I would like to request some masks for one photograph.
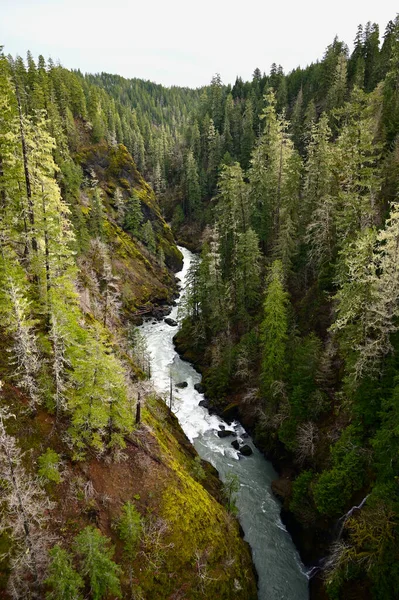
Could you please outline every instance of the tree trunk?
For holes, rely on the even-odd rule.
[[[32,248],[35,253],[37,253],[38,247],[35,232],[35,222],[33,206],[31,184],[28,163],[28,154],[23,123],[23,118],[20,97],[18,87],[15,81],[16,96],[18,108],[20,132],[22,151],[25,180],[27,201],[28,203],[28,216],[31,229],[32,243]]]
[[[135,421],[136,425],[140,425],[141,421],[141,404],[140,393],[138,393],[138,398],[136,408],[136,416]]]

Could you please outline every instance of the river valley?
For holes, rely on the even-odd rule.
[[[171,326],[164,321],[155,322],[151,319],[144,322],[140,328],[146,340],[148,350],[151,356],[151,377],[157,391],[169,398],[170,376],[173,383],[173,410],[186,434],[202,458],[208,461],[218,470],[220,478],[224,480],[228,474],[233,473],[238,476],[240,486],[237,496],[238,517],[245,534],[245,539],[251,546],[254,562],[259,576],[258,587],[258,600],[307,600],[309,596],[307,575],[298,553],[280,518],[280,506],[271,489],[271,483],[277,475],[273,467],[256,448],[242,426],[237,421],[230,425],[215,415],[210,415],[206,408],[198,405],[204,396],[194,389],[194,385],[201,382],[201,376],[191,364],[181,359],[174,348],[173,338],[179,326]],[[180,282],[181,293],[169,317],[177,321],[179,304],[184,296],[187,276],[194,255],[185,248],[179,247],[184,257],[183,269],[176,275]],[[231,446],[232,439],[241,440],[250,446],[253,452],[251,456],[245,457]],[[217,432],[224,428],[234,430],[236,435],[220,438]],[[187,386],[181,389],[176,388],[176,384],[186,382]]]

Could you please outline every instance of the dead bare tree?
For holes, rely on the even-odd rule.
[[[209,558],[211,554],[211,550],[208,548],[202,551],[197,549],[194,554],[194,562],[197,575],[198,579],[199,588],[203,595],[205,594],[207,586],[212,580],[214,582],[219,580],[220,576],[215,578],[210,576],[209,567]]]
[[[48,511],[52,508],[52,504],[36,480],[27,474],[22,464],[22,454],[16,443],[15,439],[6,433],[4,421],[13,416],[5,409],[0,409],[0,478],[2,482],[0,490],[0,499],[4,511],[3,518],[0,523],[0,533],[6,532],[12,538],[13,542],[9,551],[11,571],[8,588],[12,598],[18,599],[37,598],[43,597],[41,588],[47,564],[48,549],[55,540],[46,529],[48,517]]]
[[[297,444],[296,459],[299,464],[303,464],[308,458],[312,458],[314,456],[317,443],[319,435],[317,426],[312,422],[309,421],[299,426],[297,432]]]
[[[54,398],[56,414],[56,420],[58,420],[61,412],[66,409],[66,402],[65,393],[67,388],[66,375],[66,367],[68,366],[68,362],[66,358],[66,340],[62,330],[55,314],[51,314],[51,328],[49,336],[52,344],[52,369],[55,383]]]
[[[119,313],[121,306],[119,283],[119,278],[112,273],[112,265],[107,245],[99,239],[92,240],[88,256],[91,263],[91,271],[95,273],[97,280],[99,295],[101,315],[99,315],[104,326],[108,327],[119,321]]]
[[[21,289],[12,277],[8,275],[7,282],[7,289],[10,305],[10,310],[8,314],[7,327],[13,338],[13,345],[11,350],[14,364],[16,365],[15,377],[18,383],[29,395],[31,408],[33,408],[39,403],[40,397],[40,393],[37,383],[37,377],[39,369],[39,355],[36,340],[36,335],[32,326],[30,318],[30,314],[29,303],[26,299]]]
[[[140,539],[142,547],[140,554],[144,556],[152,570],[157,571],[161,568],[164,563],[165,555],[166,551],[174,547],[174,543],[168,543],[164,540],[169,531],[169,525],[165,519],[149,516],[143,524],[142,534]]]

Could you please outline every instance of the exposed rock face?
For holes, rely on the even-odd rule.
[[[281,477],[280,478],[272,482],[272,490],[275,495],[278,499],[284,503],[286,499],[290,497],[292,492],[292,482],[289,478]]]
[[[178,325],[178,323],[173,319],[169,317],[168,317],[164,319],[165,323],[173,327]]]
[[[160,320],[161,320],[172,311],[170,306],[157,306],[152,309],[151,314],[155,319]]]

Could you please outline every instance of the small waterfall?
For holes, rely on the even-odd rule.
[[[369,494],[367,494],[360,503],[359,505],[356,505],[351,508],[339,519],[337,523],[337,527],[338,533],[336,539],[333,541],[337,542],[341,540],[343,530],[348,519],[352,516],[355,511],[359,510],[363,507],[369,496]]]
[[[309,580],[313,578],[318,572],[323,571],[326,564],[328,560],[328,557],[324,557],[320,559],[316,565],[308,569],[307,573],[306,573]]]
[[[368,498],[370,494],[367,494],[360,503],[359,505],[355,505],[348,510],[343,516],[338,519],[336,527],[336,534],[333,540],[332,544],[339,542],[342,536],[343,531],[346,523],[348,519],[352,516],[355,511],[362,509]],[[315,575],[324,569],[328,563],[330,557],[326,556],[319,560],[317,564],[309,569],[307,572],[308,579],[312,579]]]

